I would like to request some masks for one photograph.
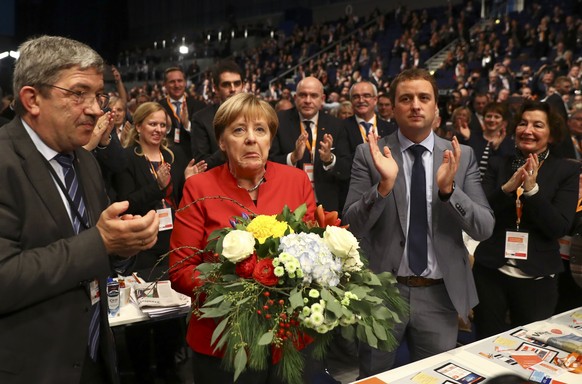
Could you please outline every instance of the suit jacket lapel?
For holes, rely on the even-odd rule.
[[[399,219],[403,233],[406,233],[407,226],[408,206],[408,197],[405,179],[402,173],[401,177],[397,177],[394,185],[393,192]],[[385,142],[390,149],[391,153],[399,168],[399,172],[404,172],[403,171],[403,160],[400,145],[397,134],[395,133],[380,140],[378,144],[381,152]]]
[[[10,130],[9,133],[13,140],[15,151],[21,158],[23,169],[39,198],[44,204],[59,229],[62,231],[63,237],[68,237],[74,235],[74,230],[70,219],[54,180],[47,166],[51,166],[44,161],[43,156],[39,153],[19,119],[15,124],[4,128]],[[39,169],[43,169],[47,172],[38,172]]]

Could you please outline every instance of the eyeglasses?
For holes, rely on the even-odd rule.
[[[357,101],[361,99],[368,100],[372,99],[374,96],[373,94],[367,93],[365,94],[355,94],[351,95],[351,99],[355,101]]]
[[[96,101],[100,109],[106,109],[109,103],[109,95],[101,93],[97,93],[92,96],[88,92],[80,91],[74,91],[69,89],[54,85],[50,84],[39,84],[42,86],[50,87],[58,89],[71,94],[75,103],[79,105],[90,106]]]

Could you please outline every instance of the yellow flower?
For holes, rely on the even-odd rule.
[[[288,227],[287,223],[276,220],[276,215],[269,216],[265,215],[259,215],[250,222],[246,229],[249,232],[253,233],[254,238],[258,240],[260,244],[264,243],[268,237],[279,238],[283,236]]]

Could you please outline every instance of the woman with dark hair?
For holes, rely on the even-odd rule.
[[[478,337],[483,338],[505,331],[510,328],[548,318],[553,315],[558,296],[556,275],[563,270],[559,249],[558,239],[568,233],[572,225],[578,197],[579,166],[553,155],[553,143],[560,142],[563,121],[546,103],[526,101],[517,115],[515,134],[516,150],[514,156],[491,158],[488,169],[483,179],[483,187],[496,218],[493,236],[480,243],[475,252],[475,263],[473,271],[479,297],[479,304],[475,309],[475,322]],[[505,323],[509,311],[510,324]]]
[[[504,103],[492,102],[485,106],[483,113],[483,123],[484,129],[482,134],[472,134],[466,143],[472,147],[478,160],[479,170],[482,178],[488,167],[489,162],[493,156],[508,156],[512,154],[515,146],[514,140],[507,133],[508,116],[509,112],[507,107]]]

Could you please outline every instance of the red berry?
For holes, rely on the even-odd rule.
[[[286,320],[287,318],[287,317],[286,313],[281,313],[280,316],[281,319]]]
[[[269,297],[270,296],[270,292],[268,291],[266,291],[262,294],[266,297]]]
[[[271,305],[275,304],[274,303],[274,301],[272,300],[268,300],[268,304]]]
[[[261,315],[262,314],[261,310],[257,310],[257,314]]]
[[[265,317],[266,319],[270,319],[271,317],[271,315],[270,314],[266,314]]]
[[[268,310],[269,308],[269,306],[268,305],[264,305],[263,308],[263,309]]]
[[[280,306],[284,305],[284,300],[282,299],[279,300],[279,305],[282,305]]]

